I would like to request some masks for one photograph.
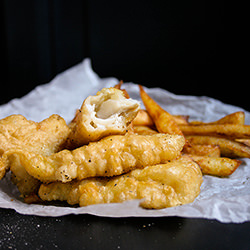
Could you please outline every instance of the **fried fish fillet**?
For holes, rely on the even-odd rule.
[[[106,137],[97,142],[94,142],[71,151],[67,150],[63,150],[50,156],[45,156],[22,150],[12,150],[6,153],[10,160],[12,155],[18,156],[21,164],[31,176],[44,182],[50,182],[57,181],[68,182],[76,178],[80,180],[90,177],[101,176],[110,176],[119,175],[130,171],[136,168],[142,168],[149,165],[164,163],[169,160],[172,160],[179,156],[185,142],[184,137],[179,135],[160,134],[150,135],[138,135],[129,133],[125,135],[117,135]]]
[[[7,157],[4,157],[0,156],[0,180],[4,177],[6,172],[8,168],[8,162],[6,158]]]
[[[20,193],[21,198],[22,197],[26,197],[32,194],[37,194],[37,192],[41,183],[41,182],[30,175],[29,175],[25,169],[20,163],[19,158],[14,155],[12,155],[11,166],[10,165],[11,175],[11,179],[12,183],[16,185]]]
[[[12,115],[0,120],[0,155],[2,155],[7,151],[11,149],[24,149],[38,154],[47,155],[57,152],[62,149],[62,147],[66,140],[70,131],[64,119],[58,115],[53,115],[46,119],[38,123],[33,121],[27,120],[24,116],[20,115]],[[0,168],[0,180],[4,176],[9,166],[5,160],[4,166]]]
[[[202,174],[198,165],[188,157],[183,156],[166,164],[148,166],[143,169],[137,169],[117,177],[107,178],[91,178],[81,181],[74,181],[67,183],[56,182],[48,184],[42,184],[38,193],[41,199],[45,201],[57,200],[66,201],[71,205],[78,204],[81,206],[104,203],[115,203],[122,202],[133,199],[143,199],[140,205],[145,208],[151,208],[158,209],[180,205],[190,203],[199,195],[202,182]]]
[[[40,182],[29,175],[20,163],[18,158],[12,155],[11,164],[3,153],[13,149],[24,149],[28,151],[47,156],[62,149],[70,131],[64,119],[58,115],[53,115],[46,119],[38,123],[27,119],[21,115],[12,115],[1,120],[0,121],[0,154],[2,155],[0,159],[0,179],[3,178],[9,167],[12,173],[11,179],[17,186],[20,192],[24,196],[38,189]]]
[[[100,139],[106,136],[116,134],[125,134],[128,126],[131,122],[136,116],[140,108],[139,102],[130,98],[128,98],[124,95],[123,91],[116,88],[104,88],[94,96],[90,96],[85,99],[82,105],[80,110],[78,110],[75,117],[69,125],[71,132],[69,136],[68,141],[67,147],[71,149],[81,146],[90,142],[98,141]]]
[[[62,149],[62,145],[65,141],[70,131],[64,119],[58,115],[53,114],[48,118],[40,122],[35,122],[27,119],[21,115],[12,115],[0,120],[0,153],[1,155],[6,151],[10,149],[17,148],[22,149],[24,148],[35,153],[46,155],[49,155]]]

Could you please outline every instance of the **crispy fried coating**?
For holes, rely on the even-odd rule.
[[[41,182],[30,175],[27,172],[20,162],[19,157],[14,154],[11,157],[11,161],[9,161],[9,163],[11,162],[10,166],[11,174],[11,179],[12,183],[16,185],[20,193],[21,197],[25,197],[31,194],[37,193],[38,190],[41,183]]]
[[[64,119],[58,115],[53,115],[46,119],[40,122],[35,122],[27,119],[21,115],[12,115],[0,120],[0,154],[2,154],[6,151],[13,148],[18,148],[20,149],[24,148],[35,153],[46,155],[49,155],[62,149],[62,145],[65,141],[70,131]]]
[[[154,122],[150,116],[147,110],[140,109],[137,115],[133,121],[134,126],[146,126],[154,128],[155,126]],[[181,124],[188,124],[188,122],[189,116],[183,115],[172,115],[172,117],[176,124],[180,125]]]
[[[57,181],[68,182],[76,178],[80,180],[90,177],[101,176],[110,176],[119,175],[130,171],[136,168],[142,168],[149,165],[164,163],[169,160],[172,160],[179,156],[185,142],[184,136],[164,134],[146,135],[138,135],[129,133],[126,135],[117,135],[106,137],[97,142],[90,143],[89,145],[83,146],[72,151],[64,150],[50,156],[45,156],[22,150],[12,150],[8,152],[8,157],[11,158],[11,155],[14,154],[19,157],[21,163],[29,174],[43,182],[50,182]]]
[[[49,155],[53,153],[57,152],[62,149],[70,131],[64,119],[58,115],[53,115],[46,119],[40,122],[36,122],[28,120],[22,115],[12,115],[0,120],[0,155],[2,155],[7,151],[11,149],[22,149],[39,154],[45,155]],[[9,167],[8,161],[4,160],[0,160],[0,179],[4,176]]]
[[[184,135],[183,134],[175,120],[171,114],[166,111],[159,105],[146,93],[141,85],[139,85],[141,98],[145,106],[148,113],[152,119],[157,129],[160,133],[168,133],[173,134]]]
[[[8,162],[6,157],[4,157],[0,156],[0,180],[4,177],[6,172],[8,168]]]
[[[133,132],[141,135],[150,135],[158,133],[157,131],[147,126],[133,126]]]
[[[142,169],[137,169],[117,177],[107,178],[91,178],[81,181],[75,181],[67,183],[56,182],[49,184],[42,184],[39,190],[39,195],[42,200],[47,201],[56,200],[67,201],[70,205],[77,204],[81,206],[104,203],[115,203],[133,199],[143,199],[140,205],[145,208],[151,208],[158,209],[180,205],[190,203],[199,195],[202,182],[202,174],[198,165],[188,157],[184,156],[172,161],[168,163],[159,165],[149,166]]]
[[[13,154],[9,160],[4,153],[12,149],[24,149],[28,151],[44,155],[49,155],[62,149],[70,131],[64,119],[57,115],[53,115],[46,119],[38,123],[33,121],[30,121],[21,115],[12,115],[1,120],[0,121],[0,153],[3,154],[0,159],[0,179],[3,178],[10,166],[11,174],[11,180],[18,188],[22,196],[24,197],[37,191],[40,185],[40,181],[29,175],[25,169],[21,164],[18,157]]]
[[[126,98],[126,97],[122,91],[116,88],[104,88],[94,96],[90,96],[85,99],[82,105],[80,110],[78,110],[75,117],[69,125],[71,129],[71,132],[68,139],[67,148],[72,149],[81,146],[90,142],[97,141],[102,138],[109,135],[120,134],[125,134],[131,121],[135,118],[139,110],[140,106],[139,102],[130,98]]]
[[[136,126],[147,126],[152,128],[155,127],[154,122],[146,110],[142,109],[140,109],[137,114],[137,115],[133,121],[133,125]]]
[[[188,123],[191,125],[204,125],[221,124],[233,124],[244,125],[245,123],[245,113],[243,111],[239,111],[227,115],[221,118],[220,119],[213,122],[208,122],[196,121],[192,121]]]
[[[204,144],[204,145],[197,144],[193,144],[189,142],[190,143],[186,143],[182,151],[182,153],[192,155],[204,156],[215,157],[219,157],[221,156],[221,152],[219,146],[215,145],[208,145]]]
[[[196,144],[207,145],[217,145],[220,149],[222,157],[223,156],[231,158],[242,158],[247,157],[245,158],[250,158],[250,147],[240,142],[238,142],[229,138],[225,138],[213,136],[195,135],[187,135],[186,137],[190,143]]]
[[[221,177],[227,177],[233,173],[239,166],[241,163],[241,161],[236,159],[232,159],[224,157],[212,157],[206,156],[190,155],[190,156],[194,161],[198,163],[201,169],[203,174],[211,175]]]

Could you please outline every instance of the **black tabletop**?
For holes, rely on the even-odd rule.
[[[0,209],[0,249],[156,249],[213,249],[222,249],[239,250],[250,249],[250,222],[238,224],[228,223],[221,223],[215,220],[197,219],[190,219],[178,217],[171,217],[123,218],[111,218],[88,215],[70,215],[59,217],[45,217],[22,215],[17,213],[13,210],[7,209]]]

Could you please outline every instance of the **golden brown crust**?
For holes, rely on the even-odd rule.
[[[2,154],[6,151],[13,148],[24,148],[30,151],[41,154],[45,155],[49,155],[62,149],[64,143],[67,138],[70,131],[64,119],[58,115],[53,115],[46,119],[40,122],[35,122],[27,119],[21,115],[12,115],[1,120],[0,121],[0,153]]]
[[[146,93],[141,85],[139,85],[141,98],[145,106],[147,111],[152,119],[159,133],[165,133],[183,135],[182,131],[181,131],[172,115],[163,109]]]
[[[149,166],[143,169],[134,170],[129,173],[120,176],[109,178],[92,178],[81,181],[75,181],[67,183],[60,183],[42,184],[39,191],[39,195],[42,200],[50,201],[53,200],[65,200],[70,204],[78,204],[81,206],[85,206],[94,204],[123,202],[127,200],[136,199],[143,199],[140,205],[145,208],[151,208],[158,209],[175,206],[192,202],[199,195],[202,182],[202,175],[199,166],[189,158],[185,157],[181,157],[168,163],[159,165]]]
[[[205,174],[222,177],[226,177],[230,175],[238,168],[241,163],[241,161],[236,159],[232,159],[224,157],[212,157],[206,156],[190,155],[190,156],[194,161],[198,163],[201,169],[203,174]]]
[[[71,129],[71,132],[68,139],[67,148],[72,149],[84,145],[88,143],[97,141],[106,136],[116,134],[125,134],[128,129],[129,125],[136,115],[139,110],[140,106],[138,101],[125,97],[123,91],[115,88],[105,88],[100,91],[94,96],[90,96],[85,99],[82,105],[80,110],[78,110],[75,117],[69,125]]]
[[[111,176],[123,174],[136,168],[142,168],[149,165],[163,163],[169,160],[172,160],[179,156],[184,144],[185,139],[181,136],[177,135],[159,134],[145,136],[133,134],[129,134],[124,136],[118,135],[107,137],[97,142],[90,143],[89,145],[78,148],[72,151],[64,150],[47,157],[23,150],[13,150],[8,152],[9,157],[13,154],[18,155],[21,163],[29,174],[38,179],[44,182],[60,181],[67,182],[76,178],[80,180],[90,177],[101,176]]]
[[[189,142],[193,144],[208,145],[215,145],[219,146],[221,153],[221,155],[226,157],[233,158],[242,158],[247,157],[245,158],[250,158],[250,147],[240,142],[238,142],[229,138],[225,138],[212,136],[200,135],[189,135],[185,137]]]
[[[22,149],[39,154],[45,155],[49,155],[56,152],[60,151],[64,146],[66,140],[70,131],[64,119],[58,115],[53,115],[46,119],[40,122],[36,122],[28,120],[22,115],[12,115],[0,120],[0,155],[2,155],[7,151],[11,149]],[[0,158],[0,179],[3,178],[10,165],[5,156]],[[12,171],[15,172],[15,168],[13,167]],[[17,166],[17,163],[14,164]]]

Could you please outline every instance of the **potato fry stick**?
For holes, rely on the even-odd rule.
[[[178,125],[183,124],[183,125],[188,124],[188,122],[189,116],[185,115],[172,115],[173,118]]]
[[[121,89],[122,83],[123,85],[123,81],[122,79],[119,83],[114,86],[114,88],[118,89],[122,91],[123,91],[124,96],[128,99],[130,98],[129,94],[128,93],[125,89]]]
[[[235,112],[231,114],[227,115],[226,116],[222,118],[217,121],[213,122],[216,124],[233,124],[244,125],[245,123],[245,113],[242,111],[237,111],[239,112]]]
[[[250,135],[250,125],[246,125],[228,124],[215,124],[211,125],[179,125],[180,128],[184,135],[201,135],[218,136],[222,136],[227,137],[233,139],[249,139]]]
[[[137,115],[133,121],[133,124],[136,126],[142,126],[155,127],[154,122],[146,110],[140,109]],[[177,124],[188,124],[188,116],[180,115],[172,115],[172,116],[174,120]]]
[[[143,126],[154,127],[154,122],[146,110],[140,109],[137,114],[137,115],[133,121],[134,122],[132,122],[134,126]]]
[[[204,145],[198,144],[193,144],[189,142],[185,144],[182,152],[185,154],[197,155],[202,156],[216,157],[220,157],[220,150],[219,146],[215,145],[210,145],[202,144]]]
[[[140,135],[151,135],[159,133],[155,130],[149,127],[145,126],[134,126],[133,129],[134,133],[136,133]]]
[[[191,136],[186,136],[186,139],[192,144],[200,144],[205,145],[203,144],[210,145],[217,145],[220,147],[221,155],[226,157],[233,158],[250,158],[250,147],[247,146],[242,143],[232,140],[225,138],[216,137],[210,136],[205,136],[189,135]]]
[[[194,161],[198,163],[201,168],[203,174],[212,175],[220,177],[226,177],[232,174],[238,167],[241,163],[241,161],[239,160],[221,157],[217,158],[218,157],[199,156],[195,155],[189,155]]]
[[[122,90],[121,89],[121,87],[123,83],[123,80],[120,80],[119,83],[114,86],[114,88]]]
[[[123,136],[116,135],[104,138],[98,142],[94,142],[71,151],[67,150],[63,150],[57,153],[47,157],[23,150],[11,150],[5,153],[10,161],[12,160],[12,155],[15,155],[15,161],[17,157],[21,164],[31,176],[43,182],[50,182],[57,181],[68,182],[76,178],[80,180],[90,177],[101,176],[112,176],[122,174],[136,168],[142,168],[149,165],[159,164],[176,158],[180,154],[185,142],[184,137],[178,135],[160,134],[144,136],[142,135],[130,134]]]
[[[245,121],[245,113],[242,111],[238,111],[240,112],[237,112],[227,115],[220,119],[216,121],[212,122],[206,122],[196,121],[192,121],[188,124],[195,125],[200,125],[205,124],[209,125],[216,124],[233,124],[244,125]]]
[[[183,135],[182,131],[180,129],[173,118],[171,114],[170,114],[159,106],[150,96],[146,93],[141,85],[139,85],[141,98],[149,114],[152,118],[158,131],[161,133],[165,133]]]
[[[249,147],[250,147],[250,139],[235,139],[236,142],[239,142]]]

